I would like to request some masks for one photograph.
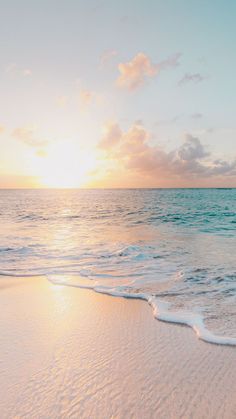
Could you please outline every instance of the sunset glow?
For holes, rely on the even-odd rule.
[[[92,171],[95,165],[95,157],[91,151],[80,150],[75,144],[71,144],[66,141],[62,141],[50,145],[45,153],[37,156],[36,169],[42,186],[53,188],[74,188],[84,186],[89,178],[89,172]]]
[[[236,118],[235,70],[236,66],[236,0],[0,0],[0,277],[1,329],[0,360],[1,366],[0,419],[78,418],[109,419],[188,419],[236,419],[235,385],[236,367]]]
[[[174,2],[165,2],[158,0],[147,5],[143,1],[136,4],[134,9],[131,4],[111,2],[62,2],[62,6],[56,12],[52,2],[14,2],[14,7],[6,2],[2,5],[0,30],[3,47],[0,59],[1,73],[0,152],[0,188],[9,188],[146,187],[236,187],[235,120],[235,97],[231,95],[234,78],[231,69],[235,67],[236,57],[234,49],[230,48],[235,30],[234,16],[236,11],[233,3],[224,8],[224,20],[220,4],[212,11],[211,2],[204,3],[204,13],[197,3],[191,2],[188,10]],[[211,25],[213,11],[215,25]]]

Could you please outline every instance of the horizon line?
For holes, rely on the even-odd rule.
[[[215,186],[211,187],[212,186],[206,187],[200,187],[194,186],[192,187],[89,187],[67,188],[52,188],[46,187],[48,188],[38,187],[31,188],[25,187],[16,187],[8,188],[0,187],[1,192],[2,191],[7,190],[7,191],[14,190],[46,190],[59,190],[57,191],[64,190],[165,190],[180,189],[184,190],[193,189],[236,189],[236,186],[231,186],[219,187]]]

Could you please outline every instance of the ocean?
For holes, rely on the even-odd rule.
[[[31,281],[33,276],[43,275],[48,281],[64,286],[83,287],[113,295],[147,300],[152,307],[155,316],[161,320],[185,324],[193,328],[200,338],[213,343],[236,345],[236,189],[128,189],[82,190],[0,190],[0,276],[27,276]]]

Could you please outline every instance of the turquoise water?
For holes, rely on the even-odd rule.
[[[158,189],[146,190],[0,190],[0,274],[19,276],[44,274],[49,280],[66,285],[99,287],[100,291],[127,296],[146,295],[156,298],[163,303],[170,303],[171,310],[175,313],[191,312],[203,317],[207,329],[218,335],[236,337],[236,189],[176,189],[162,190]]]

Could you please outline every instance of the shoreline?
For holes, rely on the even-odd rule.
[[[143,293],[129,293],[120,291],[113,287],[103,286],[96,283],[91,287],[91,280],[80,275],[44,274],[42,275],[38,274],[16,275],[12,276],[7,273],[0,273],[0,277],[7,278],[18,278],[22,279],[33,278],[43,278],[55,285],[93,291],[100,294],[118,298],[134,299],[138,300],[145,301],[151,306],[154,318],[165,323],[173,324],[190,328],[195,333],[196,338],[210,344],[234,347],[236,346],[236,337],[224,335],[218,335],[206,327],[204,317],[200,314],[194,311],[171,311],[171,303],[159,299],[151,294]],[[64,282],[61,279],[65,276],[70,279]]]
[[[147,302],[151,306],[153,313],[153,317],[157,320],[167,323],[186,326],[192,329],[198,339],[211,344],[230,346],[235,347],[236,345],[236,337],[222,335],[218,335],[212,332],[205,326],[204,317],[198,313],[191,311],[171,311],[171,303],[160,300],[156,297],[146,293],[129,293],[117,290],[115,287],[108,287],[95,284],[94,286],[88,285],[84,285],[86,279],[77,275],[71,277],[76,280],[78,282],[63,282],[60,278],[65,276],[70,278],[72,275],[46,275],[46,278],[52,283],[56,285],[68,286],[76,288],[91,290],[109,296],[122,298],[142,300]],[[80,285],[77,280],[83,280]],[[87,279],[88,283],[92,281]]]
[[[216,345],[209,345],[197,339],[189,328],[155,321],[147,304],[137,299],[116,298],[112,299],[107,295],[77,288],[60,285],[53,285],[43,277],[11,278],[1,279],[0,290],[0,297],[3,314],[0,319],[1,329],[1,369],[0,406],[3,418],[24,417],[28,418],[51,417],[109,418],[114,417],[125,418],[130,417],[190,418],[232,418],[236,416],[236,402],[234,396],[234,390],[236,371],[236,352],[234,348]]]

